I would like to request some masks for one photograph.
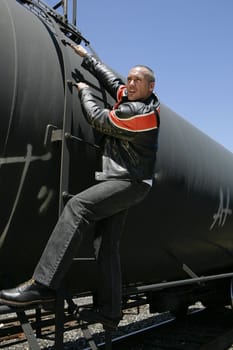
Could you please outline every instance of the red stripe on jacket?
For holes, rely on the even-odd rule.
[[[157,128],[158,124],[156,116],[154,112],[152,111],[149,113],[141,115],[137,115],[127,118],[122,119],[117,117],[114,110],[111,110],[109,114],[110,119],[113,124],[119,128],[135,132],[145,131]]]

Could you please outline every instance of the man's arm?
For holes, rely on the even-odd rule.
[[[103,86],[110,94],[114,99],[117,99],[117,92],[119,87],[124,84],[123,80],[119,77],[109,68],[104,64],[88,54],[87,50],[80,45],[75,45],[71,44],[70,46],[79,56],[84,58],[83,63],[82,61],[82,66],[86,69],[98,79]]]
[[[126,140],[132,140],[135,136],[135,131],[125,128],[124,121],[119,119],[118,123],[114,122],[113,118],[117,118],[111,114],[113,112],[106,108],[101,108],[96,102],[96,100],[93,95],[89,86],[86,83],[80,82],[74,84],[78,91],[84,115],[89,124],[94,128],[100,132],[107,135],[112,136]]]

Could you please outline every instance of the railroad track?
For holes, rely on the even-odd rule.
[[[193,350],[197,349],[202,350],[215,350],[232,349],[230,344],[233,344],[233,310],[226,308],[215,310],[211,310],[200,308],[195,308],[190,311],[189,315],[176,319],[168,313],[149,315],[145,304],[138,313],[138,309],[130,310],[125,314],[124,318],[119,327],[118,331],[113,334],[112,350],[163,350],[168,349],[177,350],[182,349]],[[0,339],[0,349],[19,350],[28,349],[28,345],[15,317],[11,316],[8,321],[15,330],[7,334],[3,334],[0,327],[1,334]],[[65,326],[64,343],[65,349],[76,350],[87,350],[91,349],[84,337],[81,329],[77,329],[77,323],[73,320],[67,320]],[[43,333],[39,342],[41,349],[46,350],[55,350],[54,345],[54,330],[52,318],[48,314],[48,318],[42,329]],[[99,349],[105,349],[104,337],[104,333],[101,325],[89,325],[93,338]],[[145,316],[142,320],[139,316],[142,311]]]

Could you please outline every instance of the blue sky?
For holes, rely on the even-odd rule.
[[[119,0],[115,1],[105,0],[77,0],[77,26],[83,36],[89,40],[93,48],[103,61],[120,73],[126,76],[132,65],[139,64],[145,64],[149,66],[155,71],[157,78],[157,84],[155,90],[162,102],[185,119],[228,149],[233,153],[233,7],[233,0]],[[58,2],[57,0],[43,0],[51,6]],[[72,0],[68,0],[70,9],[72,5]]]

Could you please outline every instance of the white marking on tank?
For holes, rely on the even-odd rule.
[[[232,209],[229,208],[230,204],[230,192],[229,188],[227,188],[226,193],[225,204],[225,208],[224,205],[224,194],[222,188],[220,188],[219,206],[217,211],[213,216],[213,222],[211,226],[210,225],[210,230],[212,230],[215,225],[218,224],[218,226],[219,226],[223,227],[226,221],[228,215],[232,215]]]
[[[52,156],[50,152],[46,153],[45,155],[39,156],[32,156],[32,145],[28,143],[27,147],[27,151],[26,156],[12,157],[0,158],[0,165],[10,164],[17,163],[25,163],[24,166],[21,177],[19,185],[16,196],[9,218],[0,238],[0,247],[2,246],[4,242],[14,214],[19,201],[19,200],[23,186],[30,163],[37,160],[48,161]]]

